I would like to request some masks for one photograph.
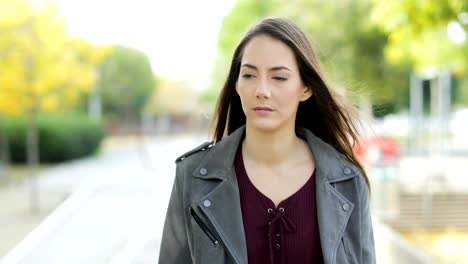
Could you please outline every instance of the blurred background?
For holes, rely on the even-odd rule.
[[[372,185],[372,208],[378,263],[468,263],[468,56],[468,0],[306,0],[144,1],[0,0],[0,263],[154,263],[158,255],[162,227],[175,170],[174,160],[181,154],[207,140],[210,121],[216,99],[226,76],[233,51],[248,26],[266,16],[286,16],[298,23],[308,34],[334,87],[346,94],[360,110],[362,144],[355,150],[369,172]]]

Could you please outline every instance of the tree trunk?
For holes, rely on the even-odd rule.
[[[39,144],[39,140],[37,130],[37,117],[35,112],[31,111],[28,115],[27,126],[28,126],[27,133],[27,163],[31,173],[30,178],[30,206],[31,212],[37,214],[40,210],[40,206],[39,185],[37,177],[37,171],[39,163],[39,150],[38,146]]]
[[[1,114],[0,115],[0,181],[7,181],[7,183],[10,179],[8,169],[9,169],[10,161],[9,145],[8,138],[4,124],[4,120]]]
[[[137,150],[142,167],[150,171],[154,170],[151,157],[146,140],[145,140],[147,133],[147,128],[148,116],[144,113],[142,113],[138,123],[140,123],[138,128],[137,137],[138,137]]]
[[[102,100],[101,89],[99,81],[100,71],[100,67],[95,68],[97,78],[98,78],[94,86],[94,88],[88,98],[88,113],[89,117],[99,119],[99,121],[102,117]]]
[[[30,193],[30,211],[34,214],[38,214],[40,210],[39,189],[37,176],[39,160],[37,126],[37,114],[40,108],[40,99],[38,94],[33,89],[29,95],[32,102],[32,104],[25,114],[26,116],[27,128],[26,143],[27,165],[29,169]],[[25,79],[31,87],[37,80],[36,74],[37,70],[37,63],[33,55],[28,53],[24,60],[25,74]],[[33,30],[36,17],[32,16],[24,23],[25,30],[30,36],[32,39],[36,40],[39,51],[42,43],[39,40],[37,32]]]

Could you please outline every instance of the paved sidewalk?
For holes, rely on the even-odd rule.
[[[178,136],[176,137],[164,137],[156,139],[148,139],[144,141],[130,141],[126,143],[108,146],[101,155],[82,159],[58,165],[37,175],[40,188],[40,214],[34,214],[30,212],[29,182],[16,183],[0,189],[0,260],[34,229],[69,196],[82,185],[92,181],[111,182],[126,178],[132,181],[146,181],[154,187],[168,185],[172,182],[174,170],[174,161],[176,157],[191,147],[195,147],[205,139],[200,136],[195,137],[189,136]]]
[[[59,205],[63,202],[66,196],[65,193],[53,192],[41,192],[41,209],[39,214],[32,214],[30,210],[28,190],[26,185],[22,184],[17,184],[15,185],[6,187],[1,189],[0,194],[0,232],[1,236],[0,243],[0,259],[18,243],[48,215]]]

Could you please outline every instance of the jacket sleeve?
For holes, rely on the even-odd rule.
[[[162,236],[159,258],[159,264],[192,263],[191,256],[189,248],[187,232],[187,215],[184,209],[183,194],[184,188],[182,179],[183,175],[179,165],[177,165],[176,172],[176,176],[173,185],[165,220]]]
[[[372,220],[371,218],[369,202],[369,195],[368,186],[361,176],[361,187],[360,191],[361,215],[361,232],[362,250],[361,255],[362,259],[361,263],[367,263],[371,264],[376,263],[375,249]]]

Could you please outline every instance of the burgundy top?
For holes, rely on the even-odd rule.
[[[240,195],[241,207],[247,247],[248,259],[249,263],[289,264],[316,263],[323,263],[323,259],[319,235],[319,231],[317,217],[315,183],[315,171],[306,183],[295,193],[286,199],[280,202],[277,209],[272,201],[255,187],[248,177],[244,164],[242,154],[242,144],[239,146],[235,160],[235,169],[237,177]]]

